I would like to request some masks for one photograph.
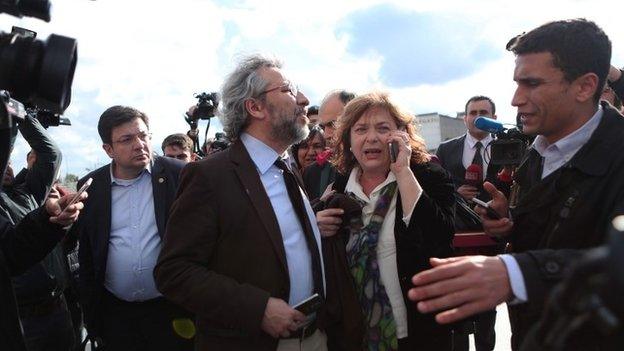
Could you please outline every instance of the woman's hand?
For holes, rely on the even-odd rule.
[[[337,208],[330,208],[317,212],[316,217],[319,229],[322,237],[328,237],[333,236],[337,233],[342,223],[342,217],[344,210]]]
[[[398,178],[401,173],[406,172],[411,172],[410,167],[410,161],[412,153],[411,146],[409,143],[409,136],[407,132],[400,130],[391,131],[386,143],[396,142],[398,146],[398,152],[396,162],[390,164],[390,169],[395,175]]]

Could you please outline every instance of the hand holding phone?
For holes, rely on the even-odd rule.
[[[69,202],[63,209],[63,212],[69,207],[79,201],[80,198],[83,193],[89,188],[92,183],[93,179],[89,177],[74,196]]]
[[[307,316],[308,316],[316,312],[320,309],[322,302],[320,297],[317,293],[313,294],[313,295],[292,307]]]
[[[476,205],[481,207],[485,209],[488,217],[492,219],[501,219],[501,216],[495,211],[491,208],[490,208],[488,204],[481,200],[475,197],[472,200]]]

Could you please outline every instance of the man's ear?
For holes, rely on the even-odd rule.
[[[575,95],[575,99],[580,102],[585,102],[588,100],[593,100],[597,89],[602,89],[603,87],[598,87],[599,78],[595,73],[589,72],[575,79],[573,83],[573,87]]]
[[[261,100],[253,98],[251,98],[246,100],[244,106],[247,111],[251,117],[259,119],[263,119],[265,118],[265,114],[266,108],[264,104]]]
[[[497,119],[497,115],[495,114],[493,115],[492,115],[491,119],[497,120],[495,119]]]
[[[110,144],[106,144],[106,143],[102,145],[102,146],[104,150],[110,158],[113,158],[114,154],[112,146]]]

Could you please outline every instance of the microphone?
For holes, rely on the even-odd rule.
[[[474,121],[475,127],[481,130],[491,133],[495,134],[505,130],[503,124],[493,119],[481,116],[478,116]]]
[[[473,186],[478,188],[482,186],[483,180],[482,176],[483,172],[482,166],[475,164],[471,164],[466,168],[465,177],[465,184],[468,185]]]
[[[497,180],[502,183],[504,183],[511,184],[513,180],[512,178],[512,174],[511,169],[507,168],[509,167],[504,167],[498,172],[497,176]]]

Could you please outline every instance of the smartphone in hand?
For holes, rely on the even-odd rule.
[[[388,142],[390,157],[391,163],[395,163],[397,159],[398,151],[399,148],[398,143],[397,141],[393,141],[389,143]]]
[[[490,208],[488,204],[479,199],[475,197],[472,200],[476,205],[485,209],[486,209],[487,216],[492,219],[501,219],[501,216],[495,211],[491,208]]]
[[[316,312],[320,309],[322,302],[320,296],[316,293],[292,307],[307,316]]]
[[[79,201],[81,195],[89,188],[92,183],[93,179],[89,177],[74,196],[70,201],[63,209],[63,211],[72,205]]]

